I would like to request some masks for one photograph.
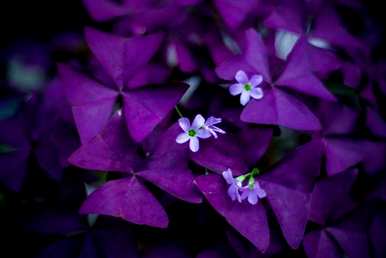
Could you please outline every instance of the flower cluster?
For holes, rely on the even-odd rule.
[[[81,34],[55,34],[49,44],[15,44],[0,55],[1,64],[6,70],[0,89],[0,214],[5,214],[6,234],[24,240],[33,235],[33,257],[94,258],[146,258],[165,257],[192,258],[283,257],[291,253],[294,257],[325,258],[329,257],[370,258],[386,257],[383,233],[386,229],[386,182],[385,57],[380,50],[383,36],[365,10],[369,4],[344,0],[264,0],[83,0],[84,12],[95,21],[92,28],[79,23]],[[363,26],[348,26],[359,21],[363,21]]]
[[[255,168],[249,173],[239,176],[235,178],[233,177],[231,169],[228,169],[222,173],[223,177],[229,185],[228,192],[229,197],[234,201],[235,200],[241,203],[243,200],[247,199],[250,204],[254,205],[258,203],[259,199],[266,197],[266,193],[261,187],[258,181],[255,180],[255,176],[259,174],[259,170]],[[248,184],[244,185],[243,182],[247,179]]]

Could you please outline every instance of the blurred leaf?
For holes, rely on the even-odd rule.
[[[16,149],[9,145],[4,144],[0,144],[0,154],[4,154],[16,151]]]
[[[360,101],[358,93],[352,88],[343,84],[337,83],[327,83],[327,86],[330,91],[342,101],[355,107],[359,107],[360,105]]]
[[[0,120],[8,119],[9,118],[15,115],[19,107],[20,101],[16,99],[12,99],[10,100],[0,101]]]
[[[45,74],[44,69],[38,66],[28,66],[19,61],[17,57],[9,62],[8,69],[8,79],[11,85],[12,85],[23,91],[30,91],[37,90],[41,89],[44,85],[45,78]]]

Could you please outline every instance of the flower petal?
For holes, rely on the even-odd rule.
[[[206,126],[211,126],[222,122],[222,119],[221,118],[217,118],[212,116],[208,118],[205,123]]]
[[[263,79],[262,75],[253,75],[251,78],[250,82],[252,86],[252,87],[256,87],[256,86],[261,84],[263,80]]]
[[[187,132],[189,130],[190,126],[190,122],[188,118],[182,117],[184,118],[180,118],[178,121],[178,122],[180,126],[183,130],[183,131]]]
[[[197,137],[192,137],[194,138],[190,138],[189,146],[191,151],[193,152],[197,152],[199,149],[199,141]]]
[[[264,198],[266,197],[266,193],[264,189],[261,188],[258,182],[254,183],[256,184],[256,192],[258,197],[260,198]]]
[[[242,90],[243,92],[244,85],[240,83],[234,83],[236,84],[232,84],[229,88],[229,91],[231,95],[235,96],[241,94]]]
[[[255,99],[262,99],[264,96],[263,90],[259,87],[255,88],[254,87],[251,91],[250,95]]]
[[[241,199],[242,200],[244,200],[248,198],[249,196],[249,189],[247,188],[242,188]]]
[[[200,114],[198,114],[194,119],[192,124],[192,128],[197,129],[201,128],[205,123],[205,121],[204,117]]]
[[[210,137],[211,135],[210,131],[206,129],[199,129],[197,132],[197,137],[204,139],[206,139]]]
[[[243,91],[241,95],[240,100],[241,105],[245,106],[249,101],[250,99],[250,93],[246,91]]]
[[[234,181],[233,175],[232,174],[232,170],[228,168],[228,169],[222,172],[222,175],[225,180],[228,184],[232,184]]]
[[[243,84],[245,84],[249,82],[248,77],[244,71],[241,70],[237,71],[237,72],[235,76],[235,80],[240,83]]]
[[[258,200],[258,199],[257,195],[255,191],[250,191],[248,197],[248,202],[252,205],[253,205],[257,204]]]
[[[230,197],[232,201],[235,201],[238,196],[237,197],[238,193],[238,189],[236,185],[235,184],[231,184],[228,189],[227,192],[228,196]]]
[[[184,133],[179,134],[176,138],[176,142],[180,144],[182,144],[188,141],[190,138],[188,134],[184,132]]]

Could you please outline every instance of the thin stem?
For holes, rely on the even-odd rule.
[[[252,168],[254,169],[250,172],[252,177],[256,176],[260,174],[260,172],[258,168]]]
[[[175,109],[178,115],[182,118],[183,117],[182,113],[178,107],[176,104]]]

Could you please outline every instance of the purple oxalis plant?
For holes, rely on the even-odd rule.
[[[59,36],[53,49],[60,45],[77,57],[63,58],[57,62],[58,75],[51,73],[46,44],[43,53],[31,54],[31,62],[13,58],[4,62],[10,72],[0,91],[0,131],[0,206],[15,209],[16,219],[30,217],[20,227],[41,237],[55,237],[46,248],[36,247],[36,257],[126,258],[130,257],[211,258],[230,257],[254,258],[282,256],[317,258],[383,258],[386,252],[382,232],[385,228],[385,184],[386,122],[384,118],[385,66],[377,39],[382,38],[358,1],[336,0],[291,0],[287,1],[259,0],[82,0],[85,9],[98,27],[103,21],[103,31],[89,27],[84,28],[84,46],[77,36]],[[361,26],[348,26],[348,13],[367,18]],[[8,206],[13,198],[19,201]],[[75,199],[66,200],[68,193]],[[35,193],[36,185],[43,188]]]

